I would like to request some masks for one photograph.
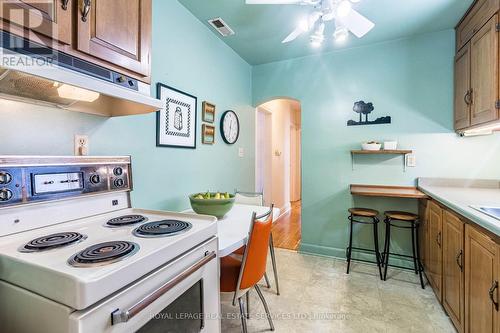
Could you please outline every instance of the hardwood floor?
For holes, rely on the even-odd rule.
[[[293,202],[290,211],[280,217],[278,221],[273,225],[272,233],[273,233],[274,246],[278,248],[282,248],[292,250],[298,250],[300,244],[301,234],[301,201],[296,201],[298,202]]]

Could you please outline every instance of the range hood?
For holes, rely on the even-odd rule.
[[[150,96],[150,85],[105,68],[75,57],[49,48],[9,33],[1,31],[0,64],[0,98],[4,98],[14,100],[37,104],[54,106],[66,110],[88,113],[104,116],[118,116],[149,113],[159,110],[162,106],[161,101]]]

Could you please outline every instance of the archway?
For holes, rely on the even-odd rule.
[[[278,97],[264,102],[257,107],[256,126],[256,190],[264,193],[264,200],[267,205],[272,203],[282,211],[280,218],[273,227],[273,235],[275,246],[293,250],[297,250],[300,244],[301,226],[301,198],[302,188],[301,165],[301,102],[292,98]]]

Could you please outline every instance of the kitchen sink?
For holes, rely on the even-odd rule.
[[[500,207],[488,207],[474,206],[470,206],[473,208],[481,212],[499,220],[500,220]]]

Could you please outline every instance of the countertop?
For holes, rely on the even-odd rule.
[[[500,221],[473,208],[470,206],[479,206],[500,207],[500,181],[496,180],[469,180],[447,179],[418,178],[418,188],[435,200],[455,211],[464,217],[490,231],[500,237]]]

